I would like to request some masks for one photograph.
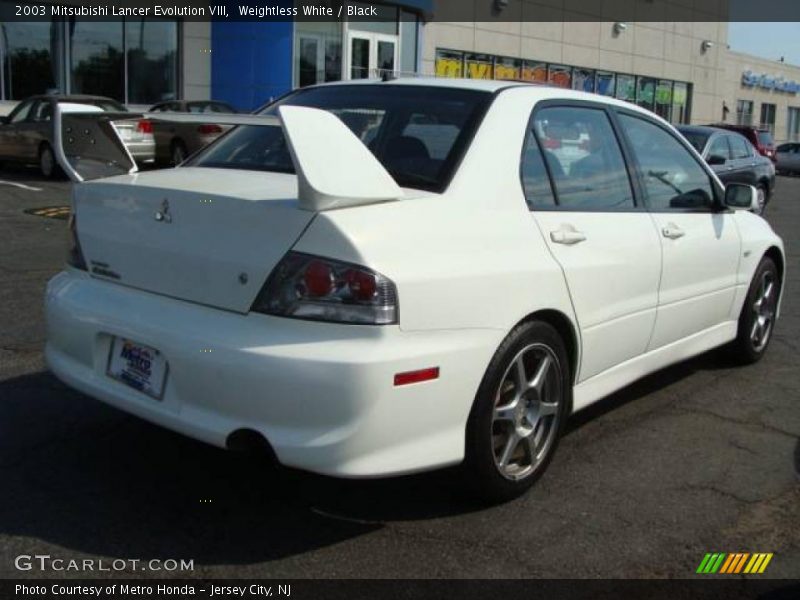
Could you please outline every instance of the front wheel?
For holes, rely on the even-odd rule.
[[[776,316],[781,283],[777,268],[773,260],[768,257],[764,257],[758,267],[750,286],[739,320],[737,338],[732,344],[731,349],[736,359],[745,364],[755,363],[762,358],[772,337]]]
[[[757,187],[758,209],[757,214],[762,216],[765,212],[767,203],[767,190],[764,184],[759,184]]]
[[[568,415],[571,393],[568,359],[564,344],[557,331],[546,322],[532,321],[516,327],[503,342],[490,363],[477,393],[467,427],[464,470],[471,486],[483,498],[494,502],[509,500],[526,491],[545,471],[556,449],[563,425]]]

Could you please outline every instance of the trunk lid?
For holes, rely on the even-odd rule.
[[[252,171],[184,167],[108,178],[75,186],[75,211],[78,235],[89,270],[93,276],[154,293],[242,313],[248,311],[270,272],[293,245],[316,214],[298,208],[297,178],[293,175]]]

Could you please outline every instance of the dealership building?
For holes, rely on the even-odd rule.
[[[390,72],[404,76],[423,75],[531,81],[596,92],[634,102],[675,123],[710,123],[723,121],[761,126],[771,129],[777,141],[800,140],[800,67],[730,51],[726,10],[703,12],[693,0],[628,0],[634,10],[627,22],[601,12],[606,3],[575,0],[409,0],[379,3],[379,19],[366,21],[292,22],[162,20],[133,18],[110,22],[60,17],[48,21],[0,23],[0,102],[6,111],[18,99],[50,89],[110,96],[137,108],[171,98],[223,100],[248,111],[294,88],[325,82],[371,77]],[[468,5],[469,20],[443,21],[442,17]]]

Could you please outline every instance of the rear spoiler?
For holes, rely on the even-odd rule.
[[[160,122],[282,127],[298,178],[298,200],[301,208],[312,212],[397,200],[403,196],[403,191],[363,142],[334,114],[319,109],[284,105],[278,109],[279,116],[116,112],[78,112],[74,108],[65,112],[57,104],[55,112],[55,156],[64,171],[75,183],[137,172],[137,165],[121,138],[115,122],[144,119]]]

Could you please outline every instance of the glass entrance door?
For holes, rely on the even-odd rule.
[[[397,37],[383,34],[356,32],[350,32],[349,37],[349,51],[348,58],[349,64],[347,69],[350,79],[363,79],[373,77],[380,77],[386,72],[394,72],[396,68],[398,53]]]

